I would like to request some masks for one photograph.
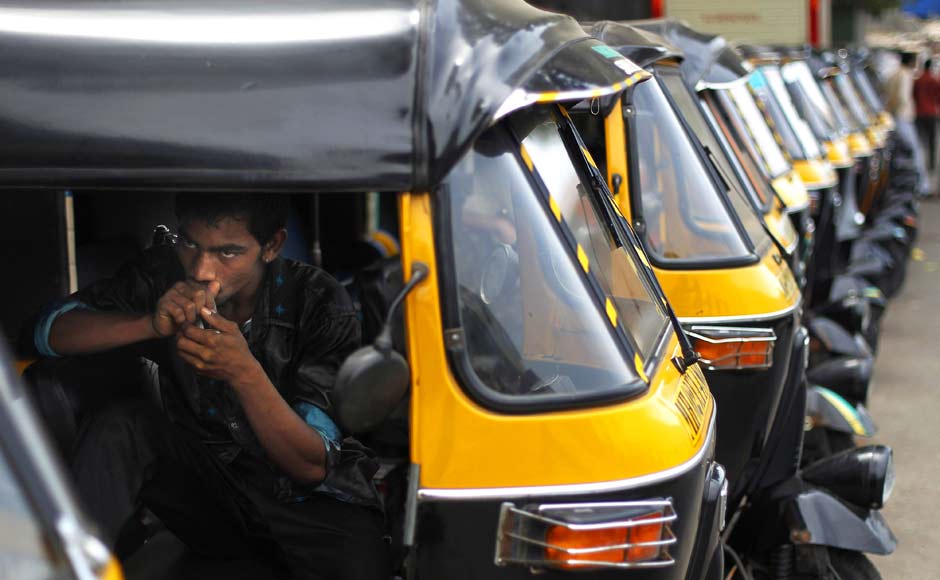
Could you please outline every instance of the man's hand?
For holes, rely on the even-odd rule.
[[[185,324],[177,339],[178,352],[183,360],[193,366],[198,374],[226,382],[236,390],[258,371],[264,372],[251,352],[245,339],[236,323],[227,319],[203,306],[199,314],[207,324],[208,329],[201,329],[192,324]]]
[[[188,282],[178,282],[172,287],[159,299],[152,320],[153,328],[158,337],[163,338],[173,335],[182,330],[187,324],[191,325],[196,323],[198,313],[205,308],[211,311],[215,311],[215,300],[220,290],[220,282],[214,281],[205,286]]]

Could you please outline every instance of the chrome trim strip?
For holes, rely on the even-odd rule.
[[[791,314],[802,306],[802,296],[793,306],[779,311],[764,314],[732,316],[704,317],[679,317],[680,324],[698,324],[756,322],[761,322],[785,317]]]
[[[406,498],[404,527],[403,538],[403,545],[409,547],[414,545],[416,533],[417,507],[420,476],[420,465],[412,463],[409,468],[409,478]]]
[[[656,484],[682,475],[700,464],[704,456],[711,447],[715,433],[716,413],[717,409],[714,404],[707,434],[700,448],[692,458],[679,465],[657,473],[620,480],[593,483],[491,488],[461,489],[422,488],[417,491],[417,501],[454,501],[469,500],[514,499],[553,496],[576,495],[591,493],[602,493],[629,490]]]

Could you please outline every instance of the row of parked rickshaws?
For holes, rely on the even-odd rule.
[[[891,448],[865,444],[876,430],[866,406],[881,316],[901,282],[918,223],[912,152],[896,139],[866,52],[735,45],[668,20],[582,23],[511,0],[355,1],[302,7],[292,4],[159,11],[166,29],[141,28],[146,6],[128,3],[101,9],[21,10],[0,29],[2,79],[0,185],[8,188],[118,189],[141,197],[154,190],[282,191],[300,194],[384,192],[397,198],[400,280],[380,337],[343,363],[333,398],[343,432],[368,440],[405,406],[405,443],[380,472],[394,552],[389,578],[683,578],[688,579],[879,578],[865,554],[890,554],[897,543],[880,512],[895,483]],[[41,421],[19,396],[17,380],[8,372],[4,381],[0,444],[40,523],[58,563],[83,578],[121,575],[49,468],[49,447],[13,428]],[[292,26],[265,29],[271,14]]]

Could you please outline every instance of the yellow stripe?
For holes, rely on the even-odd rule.
[[[649,379],[644,370],[643,362],[638,353],[635,353],[634,364],[635,364],[635,368],[639,376],[644,382],[648,383]]]
[[[612,326],[617,327],[617,322],[618,316],[617,311],[614,305],[611,300],[607,297],[605,304],[607,314]]]
[[[556,221],[561,222],[562,216],[560,208],[555,199],[553,195],[549,195],[549,200],[550,208],[552,212],[556,219]]]
[[[577,250],[577,256],[580,263],[585,273],[588,273],[590,268],[589,260],[582,246],[578,243]]]
[[[532,172],[534,168],[533,162],[524,145],[520,144],[520,153],[529,171]]]
[[[557,100],[560,92],[554,91],[552,92],[547,92],[538,94],[536,98],[537,102],[541,103],[552,102]]]
[[[596,163],[591,155],[587,149],[581,146],[581,150],[589,163],[593,168],[597,169],[598,167]]]
[[[821,389],[820,393],[832,404],[839,410],[841,414],[851,426],[856,435],[865,436],[866,432],[862,424],[857,418],[854,410],[838,397],[835,397],[830,393]]]

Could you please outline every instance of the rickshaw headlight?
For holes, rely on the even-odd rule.
[[[496,561],[497,565],[516,564],[537,568],[569,569],[662,567],[674,564],[668,548],[677,542],[670,525],[676,518],[670,499],[653,501],[570,504],[527,505],[520,509],[511,503],[503,503],[496,549]]]
[[[770,329],[709,326],[694,326],[686,333],[693,341],[694,347],[701,357],[701,363],[711,370],[723,370],[766,369],[773,365],[773,348],[776,338],[774,331]]]
[[[871,445],[842,452],[816,462],[802,470],[804,480],[828,489],[843,499],[861,507],[880,509],[887,501],[892,493],[895,482],[895,469],[892,448],[883,445]]]

